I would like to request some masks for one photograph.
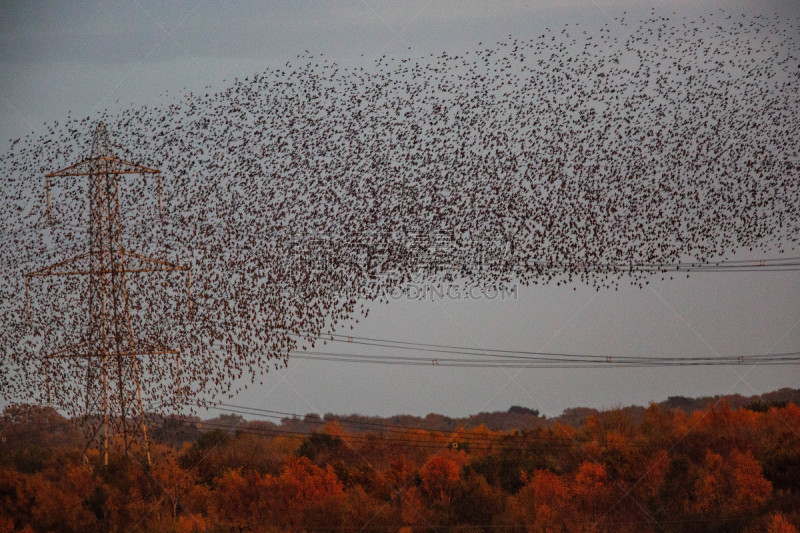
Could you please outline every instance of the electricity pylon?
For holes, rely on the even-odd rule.
[[[148,465],[150,456],[144,407],[142,399],[139,357],[180,353],[176,350],[136,338],[131,320],[131,305],[127,284],[127,275],[135,273],[170,272],[185,271],[189,277],[189,296],[191,300],[191,275],[188,267],[136,253],[125,247],[119,197],[119,179],[128,174],[159,174],[161,171],[117,158],[112,151],[105,125],[99,122],[94,132],[90,157],[66,168],[47,174],[47,213],[50,207],[49,184],[51,179],[89,177],[89,246],[86,252],[25,275],[27,312],[30,316],[30,304],[27,294],[31,278],[58,276],[88,276],[87,298],[88,302],[88,327],[81,341],[45,356],[45,368],[49,369],[50,358],[86,358],[86,416],[90,414],[98,401],[92,399],[92,390],[101,378],[104,438],[104,464],[108,465],[108,453],[110,396],[116,393],[125,450],[128,450],[127,395],[135,389],[141,428]],[[96,424],[95,429],[87,440],[87,448],[97,435],[100,425]],[[110,380],[116,380],[117,390],[112,391]],[[159,180],[159,212],[161,208],[161,193]],[[49,372],[47,378],[49,396]]]

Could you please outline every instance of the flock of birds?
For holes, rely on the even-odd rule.
[[[46,124],[42,133],[13,141],[0,159],[2,178],[0,308],[0,387],[6,396],[47,401],[74,415],[87,414],[96,358],[47,357],[88,335],[87,280],[76,277],[42,278],[30,284],[30,308],[26,305],[23,274],[84,252],[88,241],[87,180],[45,180],[44,174],[86,158],[94,124],[105,122],[118,157],[162,170],[161,178],[131,175],[122,178],[120,196],[127,249],[190,267],[193,281],[190,295],[184,277],[166,272],[128,275],[132,326],[138,338],[179,349],[179,354],[141,357],[142,393],[152,410],[172,411],[188,398],[220,399],[237,393],[234,383],[254,382],[273,365],[284,365],[292,351],[312,347],[328,332],[343,331],[390,291],[414,282],[501,288],[509,284],[582,283],[613,289],[624,279],[641,286],[653,276],[673,275],[667,264],[722,262],[738,251],[786,252],[796,248],[799,225],[800,56],[797,21],[719,13],[695,20],[654,17],[633,24],[624,19],[591,33],[574,24],[527,39],[512,38],[464,52],[405,58],[380,57],[371,68],[342,67],[321,55],[301,54],[295,63],[235,80],[227,89],[165,97],[162,105],[118,110]],[[118,394],[134,394],[120,383]]]

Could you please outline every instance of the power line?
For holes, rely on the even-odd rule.
[[[552,448],[573,448],[580,445],[589,444],[605,447],[612,446],[641,447],[656,447],[655,443],[628,442],[624,443],[593,440],[583,440],[543,435],[505,434],[494,437],[483,437],[479,435],[471,435],[466,432],[410,428],[406,430],[422,433],[409,436],[403,436],[371,432],[362,434],[330,435],[341,439],[345,442],[365,445],[376,444],[438,449],[449,447],[455,442],[459,447],[488,448],[499,450],[522,450],[535,446],[544,446]],[[182,421],[186,425],[195,425],[199,430],[205,427],[263,436],[283,437],[307,440],[313,432],[305,432],[275,428],[244,426],[240,424],[227,424],[220,422],[194,422]],[[319,421],[325,425],[331,421]],[[231,410],[217,409],[226,412],[231,412]],[[433,440],[438,438],[440,442]]]
[[[360,421],[337,418],[330,419],[316,418],[308,418],[297,413],[287,412],[221,402],[215,405],[206,405],[196,404],[216,411],[253,416],[284,421],[288,419],[295,422],[311,425],[323,426],[333,422],[343,427],[365,432],[380,432],[381,438],[394,442],[419,443],[417,442],[429,443],[429,440],[414,438],[422,435],[408,435],[407,432],[412,431],[436,437],[456,438],[461,442],[473,444],[507,444],[507,440],[520,439],[528,443],[537,442],[552,444],[566,444],[571,446],[577,443],[591,443],[602,444],[607,441],[583,441],[577,438],[538,434],[538,435],[516,433],[510,434],[505,432],[495,435],[480,435],[463,428],[435,430],[418,426],[397,424],[370,420]],[[307,439],[309,432],[277,428],[243,427],[239,424],[225,424],[221,422],[203,422],[186,422],[197,424],[201,427],[205,426],[241,430],[248,430],[267,434],[296,436]],[[348,440],[373,441],[373,437],[369,437],[364,434],[349,434],[344,437]],[[628,446],[653,446],[649,443],[629,442]],[[532,428],[539,431],[549,431],[549,428]],[[394,435],[399,433],[403,434],[398,437]]]
[[[241,406],[232,404],[221,403],[211,408],[218,410],[258,416],[269,418],[284,420],[288,418],[305,423],[324,424],[334,421],[343,426],[348,426],[362,431],[369,430],[376,430],[394,432],[406,431],[411,430],[428,432],[437,431],[470,435],[472,437],[480,437],[471,434],[462,429],[448,430],[434,430],[417,426],[394,424],[384,422],[368,421],[354,421],[345,419],[335,418],[331,420],[321,419],[306,419],[305,417],[301,419],[299,414],[295,413],[289,413],[245,406]],[[493,440],[491,437],[485,437]]]
[[[556,364],[573,366],[577,365],[600,366],[670,366],[781,364],[794,363],[800,360],[800,351],[724,356],[663,356],[623,356],[600,354],[587,354],[499,349],[495,348],[475,347],[393,340],[370,337],[348,336],[340,334],[330,333],[325,335],[316,336],[315,339],[333,342],[358,345],[437,354],[483,357],[485,359],[472,359],[445,357],[427,358],[408,356],[342,353],[320,351],[296,352],[290,357],[321,360],[351,358],[355,362],[367,361],[372,362],[403,364],[418,364],[431,365],[434,360],[438,366],[476,366],[525,367],[531,365],[538,368]]]
[[[634,362],[628,361],[616,362],[612,356],[608,361],[575,361],[569,360],[538,362],[520,362],[489,360],[470,360],[450,358],[435,358],[384,356],[371,354],[359,354],[324,352],[292,353],[291,358],[317,361],[408,366],[435,366],[460,368],[557,369],[608,368],[676,367],[699,366],[771,366],[800,364],[800,352],[780,358],[745,360],[741,361],[726,359],[715,361],[711,359],[701,359],[690,361],[646,361]]]

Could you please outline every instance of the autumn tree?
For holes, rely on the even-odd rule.
[[[765,503],[772,490],[771,483],[763,477],[760,466],[750,453],[733,452],[726,458],[710,450],[706,454],[702,476],[694,483],[695,499],[693,507],[694,511],[707,516],[724,517],[739,515],[756,510]]]
[[[554,533],[571,531],[568,524],[569,516],[569,492],[567,486],[557,474],[544,470],[538,470],[531,476],[525,478],[525,484],[516,495],[509,499],[508,508],[505,520],[510,525],[515,525],[530,533]]]

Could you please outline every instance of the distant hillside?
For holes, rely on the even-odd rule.
[[[470,429],[482,425],[493,431],[510,431],[552,426],[556,421],[575,427],[581,426],[587,417],[601,413],[599,410],[586,407],[570,407],[557,417],[551,418],[541,416],[538,410],[517,406],[513,406],[506,411],[484,412],[461,418],[453,418],[436,414],[430,414],[425,417],[419,417],[407,415],[395,415],[387,418],[356,415],[340,415],[326,414],[323,418],[324,422],[336,420],[349,426],[363,425],[366,429],[371,425],[393,425],[441,431],[452,431],[458,428]],[[760,395],[744,396],[738,394],[695,398],[673,396],[656,404],[666,410],[680,409],[688,413],[699,410],[704,410],[715,403],[726,402],[732,409],[747,408],[761,410],[774,406],[783,406],[789,403],[800,405],[800,389],[783,388],[778,390]],[[314,420],[315,415],[306,415],[305,419],[284,419],[283,425],[291,426],[293,430],[307,430],[309,422]],[[616,409],[624,412],[638,422],[646,411],[646,407],[633,405]]]
[[[781,407],[789,403],[800,405],[800,389],[783,388],[779,390],[759,395],[743,396],[739,394],[708,396],[693,398],[678,396],[671,396],[667,399],[656,404],[663,409],[670,410],[681,410],[687,413],[704,410],[713,405],[724,402],[732,409],[746,408],[762,411],[774,406]],[[560,416],[555,418],[562,423],[575,427],[581,426],[587,417],[600,414],[599,410],[586,407],[567,408]],[[640,422],[646,408],[642,406],[630,406],[619,409],[630,415],[635,422]]]
[[[327,413],[323,418],[328,421],[336,420],[344,424],[350,425],[363,424],[366,428],[370,425],[389,424],[403,427],[416,428],[438,431],[453,431],[459,428],[469,429],[483,425],[491,430],[511,431],[524,428],[546,427],[553,423],[545,417],[540,415],[538,410],[517,406],[513,406],[506,411],[484,412],[461,418],[453,418],[437,414],[430,414],[424,417],[405,415],[395,415],[387,418],[356,415],[339,416]]]
[[[721,396],[690,398],[675,396],[669,397],[666,401],[660,402],[659,406],[668,409],[679,409],[689,412],[706,409],[710,405],[724,400],[733,409],[748,407],[756,410],[772,406],[782,406],[789,403],[800,404],[800,389],[783,388],[778,390],[760,395],[744,396],[738,394]]]

